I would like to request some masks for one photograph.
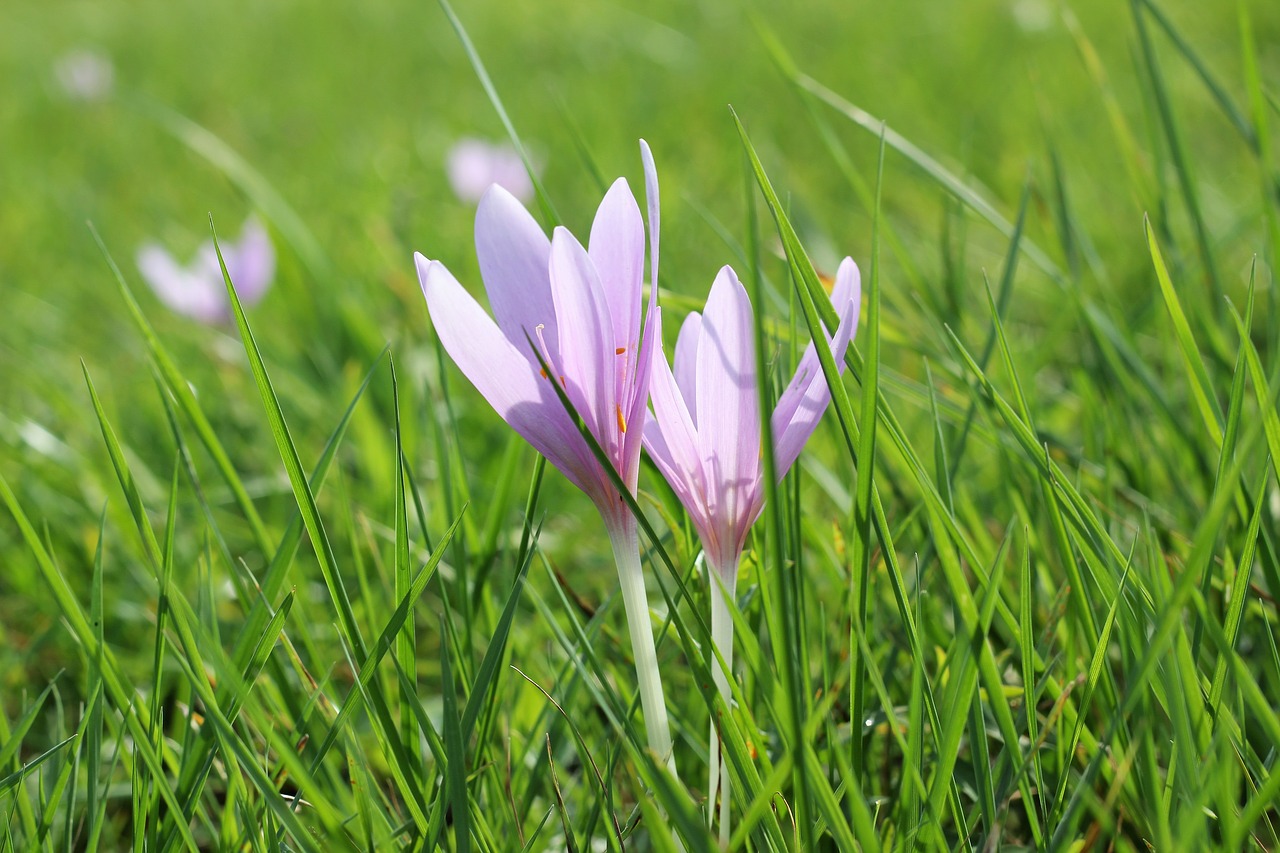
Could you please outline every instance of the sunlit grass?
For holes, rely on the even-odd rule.
[[[34,42],[0,34],[3,65],[29,70],[0,116],[0,237],[9,321],[0,345],[0,849],[715,849],[705,790],[709,720],[716,720],[729,772],[734,849],[1272,849],[1280,845],[1280,652],[1277,648],[1280,325],[1272,272],[1280,250],[1277,10],[1134,1],[1064,8],[1025,1],[967,12],[885,7],[858,15],[675,4],[598,10],[555,3],[559,30],[526,10],[394,5],[308,20],[289,42],[284,8],[243,15],[240,59],[203,78],[182,72],[173,37],[214,32],[190,60],[215,53],[232,13],[211,7],[150,8],[130,38],[103,17],[56,21]],[[538,155],[542,224],[586,224],[602,178],[633,169],[636,137],[648,138],[664,170],[661,300],[668,330],[702,300],[716,268],[732,262],[754,299],[765,412],[820,320],[834,329],[822,278],[845,253],[862,265],[867,304],[842,378],[825,352],[834,402],[799,465],[775,487],[748,544],[731,613],[736,641],[732,703],[714,689],[706,570],[676,497],[647,462],[635,503],[680,781],[648,750],[613,563],[590,504],[504,427],[440,349],[413,279],[413,249],[474,271],[470,209],[448,196],[439,165],[450,138],[477,130]],[[157,228],[181,247],[238,224],[249,209],[267,221],[282,260],[269,299],[223,327],[201,328],[166,314],[124,260]],[[117,92],[105,102],[67,104],[35,82],[73,36],[114,47]],[[275,49],[303,78],[267,77],[256,56]],[[21,3],[13,20],[45,22],[52,13]]]

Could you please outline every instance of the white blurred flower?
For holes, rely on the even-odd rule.
[[[1011,7],[1011,11],[1016,23],[1023,31],[1031,33],[1042,32],[1050,28],[1054,21],[1054,8],[1048,0],[1015,0]]]
[[[115,75],[114,67],[110,59],[100,52],[88,49],[75,49],[64,54],[55,61],[54,74],[62,90],[73,99],[85,101],[95,101],[105,99],[113,91]]]
[[[447,156],[446,169],[451,188],[462,201],[477,203],[492,184],[500,185],[520,201],[527,202],[533,197],[534,187],[527,170],[517,151],[509,143],[491,143],[477,138],[463,138],[452,147]]]
[[[209,324],[230,321],[232,313],[214,246],[211,240],[201,245],[191,263],[185,266],[179,263],[168,250],[155,243],[147,243],[139,250],[136,261],[140,273],[161,301],[175,312]],[[261,299],[272,282],[275,269],[275,254],[267,230],[252,216],[243,227],[238,242],[221,242],[224,261],[242,305],[251,306]]]

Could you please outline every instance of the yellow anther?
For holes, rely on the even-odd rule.
[[[617,421],[620,432],[625,433],[627,429],[627,425],[620,405],[616,405],[616,409]]]

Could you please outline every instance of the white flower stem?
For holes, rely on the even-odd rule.
[[[733,624],[726,598],[735,596],[738,557],[734,556],[732,565],[718,566],[712,565],[710,575],[711,623],[712,641],[731,674],[733,658]],[[708,819],[710,823],[717,791],[720,797],[719,822],[719,839],[722,847],[728,847],[731,833],[730,810],[730,780],[726,757],[722,753],[716,720],[712,718],[710,725],[709,750]],[[713,679],[726,706],[730,706],[732,701],[728,675],[716,659],[708,659]]]
[[[640,557],[636,521],[630,517],[608,531],[616,562],[628,625],[646,731],[650,748],[659,760],[665,762],[673,777],[678,778],[673,753],[667,712],[665,704]]]

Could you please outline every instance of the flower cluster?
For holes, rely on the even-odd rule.
[[[563,226],[548,237],[511,192],[495,184],[481,197],[476,216],[476,251],[492,318],[440,262],[414,255],[419,279],[437,333],[448,354],[502,418],[595,503],[608,531],[618,568],[650,748],[675,773],[670,736],[640,561],[636,519],[560,398],[565,396],[628,491],[635,495],[642,446],[678,496],[697,531],[711,569],[712,638],[726,663],[732,663],[732,624],[724,595],[732,596],[745,539],[763,508],[762,430],[752,305],[731,267],[719,270],[702,313],[692,312],[681,325],[672,369],[662,349],[661,315],[657,305],[659,210],[656,172],[648,146],[641,142],[649,217],[649,305],[642,311],[646,232],[640,209],[625,179],[612,184],[597,211],[586,247]],[[840,265],[830,297],[840,322],[824,341],[810,343],[771,416],[772,451],[779,478],[793,465],[830,401],[830,389],[820,368],[816,346],[827,346],[840,364],[857,326],[860,301],[859,271],[848,257]],[[728,838],[728,775],[719,771],[719,751],[712,725],[709,796],[721,791],[720,835]],[[713,665],[715,683],[728,701],[728,673]]]

